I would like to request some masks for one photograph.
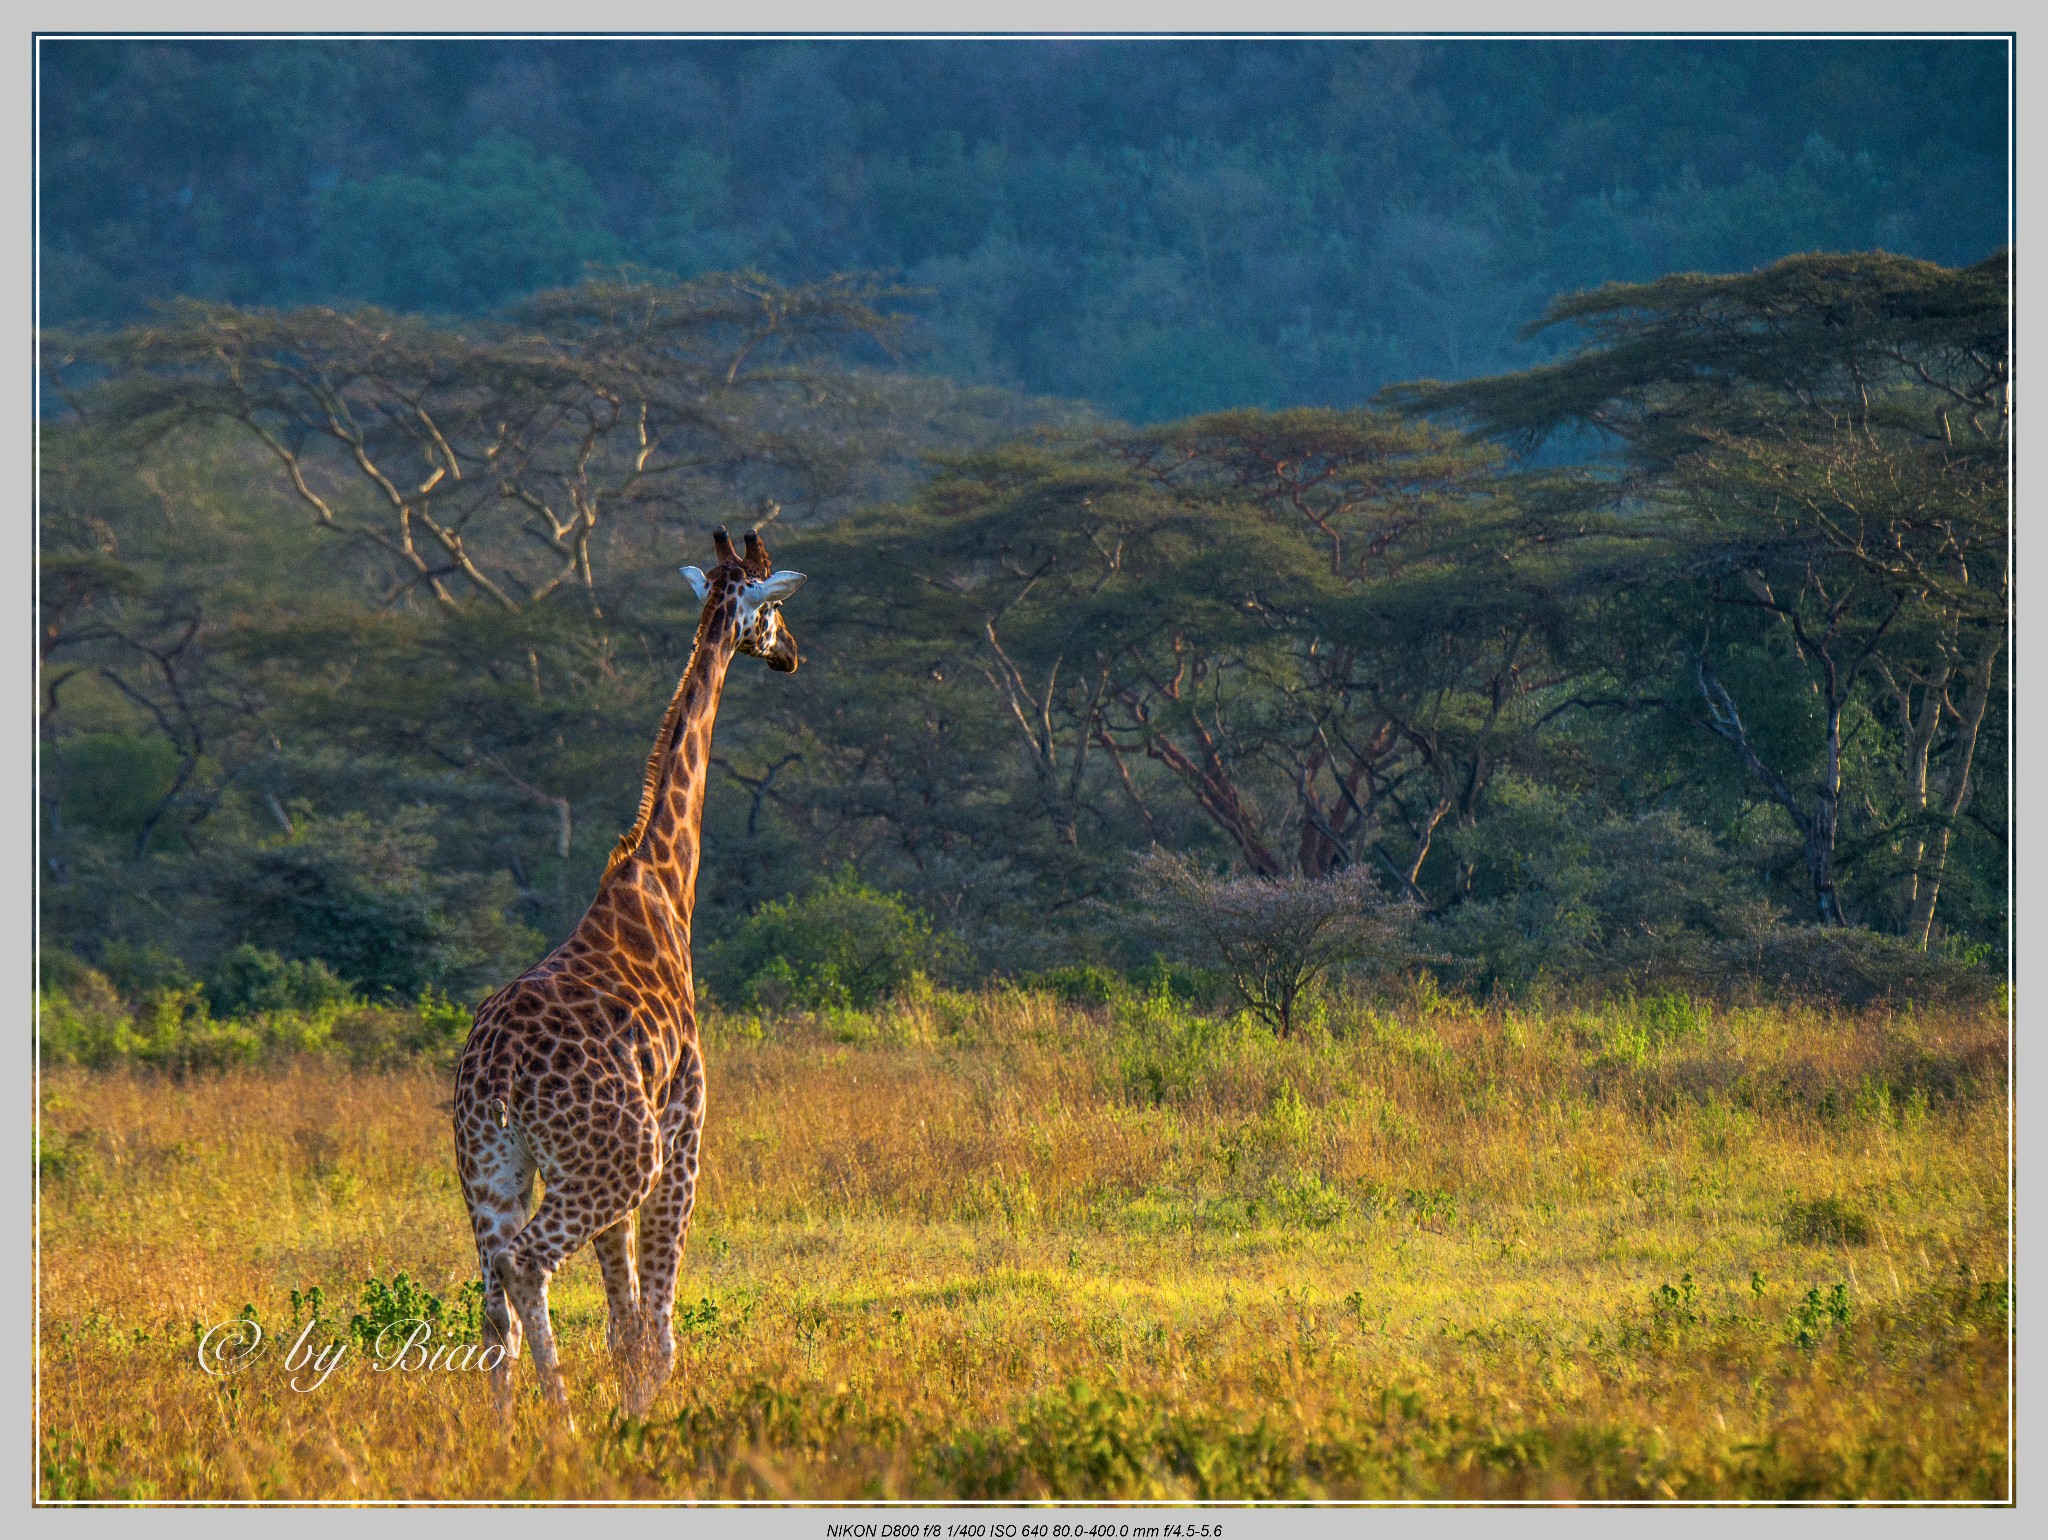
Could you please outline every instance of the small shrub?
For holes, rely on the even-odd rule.
[[[68,1135],[58,1132],[37,1136],[35,1147],[38,1180],[39,1184],[64,1182],[80,1174],[90,1159],[92,1141],[88,1131]]]
[[[137,1042],[129,1010],[106,975],[79,964],[75,971],[47,966],[43,969],[43,990],[39,995],[39,1039],[44,1062],[80,1064],[95,1068],[107,1067],[132,1051]]]
[[[332,1017],[331,1044],[357,1068],[370,1069],[394,1068],[423,1060],[432,1063],[450,1064],[460,1053],[472,1017],[468,1009],[454,1004],[428,988],[413,1009],[356,1005]]]
[[[1836,1197],[1828,1196],[1807,1201],[1796,1201],[1790,1205],[1783,1222],[1783,1232],[1788,1242],[1796,1244],[1861,1246],[1869,1243],[1871,1236],[1870,1223],[1863,1214]]]
[[[75,954],[62,947],[44,946],[38,955],[38,989],[50,993],[62,993],[76,998],[84,991],[104,986],[109,995],[114,993],[112,985],[104,973],[90,966]]]
[[[1459,1210],[1458,1198],[1454,1193],[1438,1189],[1434,1190],[1407,1189],[1403,1194],[1402,1203],[1418,1227],[1441,1230],[1456,1222]]]
[[[208,973],[204,986],[212,1011],[219,1016],[234,1017],[290,1011],[313,1012],[329,1006],[348,1003],[353,997],[348,985],[319,959],[288,961],[276,953],[245,943],[224,954]]]
[[[452,1056],[460,1051],[473,1024],[474,1011],[428,985],[415,1003],[414,1014],[418,1024],[416,1047],[421,1052],[433,1057]]]
[[[1041,975],[1032,981],[1034,986],[1071,1005],[1100,1007],[1111,1004],[1127,986],[1110,970],[1094,965],[1079,965],[1056,969]]]
[[[1152,1403],[1114,1387],[1101,1392],[1077,1380],[1064,1391],[1034,1397],[1009,1427],[964,1432],[933,1456],[939,1477],[965,1498],[998,1498],[1024,1495],[1063,1498],[1148,1494],[1158,1485],[1152,1471],[1159,1413]]]
[[[1291,1083],[1284,1083],[1268,1109],[1267,1120],[1270,1137],[1276,1148],[1298,1150],[1306,1146],[1313,1132],[1314,1121],[1312,1112]]]
[[[152,1067],[182,1072],[244,1066],[256,1063],[265,1046],[261,1034],[248,1024],[215,1022],[211,1017],[202,985],[191,984],[157,991],[143,1001],[134,1018],[134,1035],[140,1040],[130,1050],[133,1058]]]
[[[1316,1172],[1297,1171],[1286,1177],[1273,1179],[1267,1186],[1265,1198],[1275,1217],[1285,1226],[1312,1229],[1328,1228],[1342,1219],[1350,1206],[1344,1194]]]
[[[1688,1327],[1703,1323],[1706,1319],[1704,1311],[1698,1304],[1698,1291],[1692,1275],[1688,1270],[1676,1286],[1666,1283],[1652,1291],[1651,1300],[1652,1315],[1658,1329],[1667,1333],[1677,1333]]]
[[[1652,996],[1637,1003],[1636,1014],[1647,1034],[1656,1041],[1701,1037],[1705,1033],[1706,1014],[1687,994],[1670,992]]]
[[[1401,912],[1363,867],[1353,867],[1321,879],[1218,878],[1187,857],[1154,849],[1136,867],[1137,890],[1156,934],[1184,952],[1183,960],[1217,968],[1228,978],[1250,1011],[1286,1038],[1307,1014],[1308,994],[1335,967],[1372,956],[1384,963],[1396,954]]]
[[[1146,996],[1125,995],[1113,1008],[1113,1020],[1118,1031],[1119,1073],[1126,1097],[1141,1104],[1156,1105],[1184,1101],[1209,1074],[1220,1050],[1238,1041],[1243,1029],[1234,1022],[1194,1014],[1188,1006],[1167,993]]]
[[[1753,975],[1766,989],[1779,996],[1828,1000],[1853,1008],[1883,1001],[1977,1005],[1996,999],[2001,982],[1995,971],[1940,949],[1922,951],[1903,938],[1854,929],[1780,925],[1727,949],[1728,968]]]
[[[909,984],[916,975],[941,971],[951,962],[957,947],[948,939],[934,934],[929,920],[898,895],[880,892],[864,884],[849,868],[812,893],[767,904],[747,919],[735,934],[712,951],[712,969],[722,994],[744,1007],[866,1010]]]
[[[181,989],[194,983],[184,961],[157,944],[135,944],[111,939],[102,947],[102,969],[123,997],[134,1002],[163,991]]]
[[[1814,1350],[1830,1330],[1838,1332],[1852,1324],[1853,1311],[1845,1284],[1836,1283],[1824,1296],[1819,1288],[1810,1289],[1800,1303],[1791,1312],[1789,1327],[1794,1345],[1804,1350]]]
[[[361,1309],[350,1318],[348,1332],[352,1339],[367,1346],[375,1344],[380,1333],[387,1333],[386,1346],[390,1346],[393,1336],[401,1340],[412,1323],[424,1321],[431,1329],[433,1342],[475,1340],[482,1291],[480,1284],[467,1285],[457,1301],[464,1311],[452,1317],[443,1298],[414,1283],[407,1272],[400,1271],[387,1283],[374,1277],[366,1281],[361,1294]],[[472,1287],[476,1292],[473,1299],[468,1296]]]

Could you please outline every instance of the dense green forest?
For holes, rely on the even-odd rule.
[[[475,998],[572,926],[639,794],[640,768],[697,621],[678,563],[707,561],[710,525],[763,523],[778,562],[812,576],[786,613],[807,661],[793,678],[737,666],[719,723],[698,938],[715,992],[732,1002],[821,979],[1161,969],[1132,862],[1154,846],[1278,882],[1365,872],[1404,917],[1406,960],[1469,989],[1785,987],[1846,996],[1997,972],[2006,947],[2008,573],[2004,54],[1990,45],[408,45],[50,44],[43,63],[42,910],[47,955],[91,961],[135,999],[203,980],[216,1010],[337,992]]]
[[[252,305],[358,300],[400,310],[469,315],[579,277],[586,263],[631,263],[683,277],[751,267],[794,282],[850,271],[885,271],[919,289],[917,348],[926,367],[959,381],[1087,400],[1123,421],[1157,421],[1234,406],[1358,406],[1387,383],[1498,372],[1548,357],[1557,340],[1515,336],[1555,294],[1677,271],[1745,271],[1796,251],[1882,249],[1954,265],[1982,259],[2006,240],[2007,48],[1987,41],[1289,42],[46,42],[40,52],[42,293],[48,323],[128,319],[173,293]]]

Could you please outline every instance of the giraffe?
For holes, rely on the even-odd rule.
[[[758,532],[748,531],[742,558],[722,525],[712,533],[716,566],[680,568],[703,603],[692,651],[648,759],[637,820],[617,844],[585,916],[554,952],[481,1004],[459,1063],[453,1104],[458,1170],[473,1227],[485,1292],[484,1344],[502,1349],[491,1379],[499,1408],[510,1411],[512,1366],[526,1337],[542,1388],[567,1421],[567,1398],[547,1309],[548,1281],[565,1260],[589,1240],[599,1259],[608,1303],[608,1338],[628,1415],[643,1416],[673,1368],[673,1296],[695,1198],[706,1088],[696,1024],[690,943],[704,794],[713,726],[729,666],[738,652],[761,658],[776,672],[793,673],[800,659],[779,607],[806,579],[799,572],[773,571]],[[545,1186],[538,1210],[531,1203],[536,1173]]]

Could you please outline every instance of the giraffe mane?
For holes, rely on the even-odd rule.
[[[693,644],[692,653],[669,704],[648,759],[639,806],[633,825],[618,841],[602,875],[607,878],[631,857],[645,836],[654,811],[656,794],[666,759],[673,746],[673,740],[683,705],[685,690],[704,645],[706,633],[719,606],[707,600]]]

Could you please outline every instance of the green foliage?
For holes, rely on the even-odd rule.
[[[714,951],[713,976],[719,989],[737,1003],[818,1010],[837,1008],[864,1009],[904,987],[918,974],[936,972],[948,966],[956,949],[898,895],[882,893],[866,885],[849,869],[843,869],[809,893],[766,904]]]
[[[116,733],[86,733],[63,743],[55,756],[63,788],[59,815],[70,825],[133,837],[173,788],[180,761],[176,746],[163,736]]]
[[[1985,969],[1939,951],[1922,951],[1904,938],[1865,931],[1783,926],[1774,928],[1734,954],[1730,961],[1749,968],[1766,989],[1779,995],[1831,999],[1855,1006],[1877,1001],[1982,1002],[1995,998],[2001,982]]]
[[[449,998],[429,985],[422,992],[414,1007],[423,1045],[449,1058],[458,1053],[473,1024],[474,1014],[471,1009]]]
[[[1970,797],[1991,790],[1972,767],[2000,738],[1996,707],[2009,593],[2009,252],[1956,269],[1881,252],[1803,254],[1742,275],[1676,274],[1557,299],[1540,324],[1574,327],[1578,345],[1558,362],[1507,377],[1400,387],[1390,398],[1531,449],[1560,432],[1602,436],[1578,492],[1589,504],[1627,510],[1645,543],[1614,598],[1619,628],[1597,670],[1611,682],[1601,708],[1632,712],[1654,706],[1716,758],[1729,785],[1797,831],[1803,912],[1824,928],[1844,927],[1858,906],[1927,949]],[[1896,554],[1873,566],[1867,553],[1880,546]]]
[[[296,834],[250,848],[215,878],[214,891],[228,934],[262,938],[288,957],[319,960],[336,975],[375,998],[412,997],[429,985],[464,990],[504,976],[535,951],[537,938],[503,914],[511,896],[506,880],[440,872],[430,864],[436,845],[422,809],[403,809],[380,822],[354,811],[332,819],[302,817]]]
[[[1285,1038],[1309,1013],[1307,996],[1333,968],[1366,959],[1383,966],[1399,955],[1400,916],[1375,879],[1360,867],[1323,877],[1280,880],[1265,878],[1218,879],[1187,859],[1156,850],[1143,858],[1137,871],[1140,894],[1150,910],[1153,931],[1191,961],[1211,962],[1226,975],[1249,1009]]]
[[[1195,1095],[1219,1060],[1238,1052],[1259,1029],[1241,1017],[1222,1018],[1194,1013],[1187,1003],[1164,989],[1148,995],[1126,994],[1111,1009],[1119,1080],[1125,1095],[1139,1105],[1177,1104]]]
[[[45,92],[45,305],[56,318],[117,318],[174,292],[272,305],[367,297],[410,310],[479,305],[574,274],[580,261],[624,259],[674,271],[899,269],[926,288],[936,364],[959,377],[1096,400],[1126,418],[1155,420],[1229,405],[1359,401],[1390,380],[1510,369],[1544,354],[1513,335],[1548,294],[1676,271],[1748,271],[1793,251],[1886,249],[1955,262],[1981,257],[2005,232],[2004,78],[1998,45],[1977,40],[1427,42],[1016,42],[983,51],[905,41],[768,43],[741,53],[688,39],[635,43],[593,59],[585,42],[430,41],[82,42],[52,53]]]
[[[1853,1323],[1854,1313],[1846,1284],[1837,1282],[1824,1295],[1819,1288],[1809,1289],[1804,1297],[1792,1310],[1789,1322],[1792,1342],[1798,1348],[1809,1351],[1816,1349],[1827,1335],[1844,1331]]]
[[[425,1323],[431,1330],[433,1343],[477,1341],[480,1326],[481,1284],[472,1280],[459,1292],[454,1313],[445,1300],[411,1279],[406,1271],[398,1271],[388,1283],[375,1277],[366,1281],[360,1295],[360,1309],[351,1315],[347,1328],[348,1338],[375,1352],[381,1335],[384,1352],[392,1352],[418,1323]],[[299,1300],[295,1291],[295,1314]]]
[[[226,1017],[285,1011],[316,1012],[323,1008],[348,1002],[352,997],[347,985],[319,959],[289,962],[272,952],[244,943],[217,959],[205,980],[208,1001],[214,1014]]]
[[[1032,987],[1043,990],[1071,1005],[1106,1006],[1116,999],[1127,986],[1119,976],[1110,970],[1093,964],[1084,964],[1053,969],[1031,980]]]
[[[1746,926],[1769,924],[1770,908],[1706,831],[1671,810],[1632,816],[1602,809],[1596,800],[1515,778],[1497,783],[1485,820],[1451,835],[1452,845],[1471,870],[1471,897],[1423,930],[1426,946],[1443,951],[1478,991],[1524,990],[1545,982],[1585,981],[1612,986],[1689,978],[1714,967],[1720,942],[1742,936]]]
[[[1063,1391],[1037,1397],[1022,1412],[1014,1428],[995,1434],[967,1433],[936,1458],[940,1473],[960,1495],[975,1498],[1013,1497],[1034,1489],[1059,1498],[1145,1490],[1158,1413],[1151,1405],[1114,1387],[1100,1392],[1077,1380]]]
[[[1286,1176],[1273,1178],[1266,1189],[1265,1204],[1282,1225],[1311,1229],[1326,1229],[1340,1221],[1350,1209],[1350,1201],[1318,1172],[1298,1170]]]
[[[1685,1328],[1705,1323],[1705,1315],[1698,1303],[1698,1291],[1691,1274],[1688,1270],[1676,1286],[1666,1282],[1652,1291],[1651,1301],[1652,1313],[1657,1329],[1669,1334]]]
[[[192,983],[154,988],[132,1002],[122,999],[106,976],[90,968],[69,972],[65,988],[44,985],[38,995],[40,1050],[44,1062],[106,1069],[135,1066],[181,1073],[287,1061],[301,1055],[333,1056],[359,1068],[385,1069],[423,1062],[449,1066],[458,1056],[472,1022],[471,1011],[428,986],[409,1010],[366,1004],[318,969],[261,968],[258,978],[288,990],[293,979],[317,1004],[296,1006],[246,1000],[244,1013],[218,1020],[211,1011],[210,987]],[[245,981],[249,973],[237,968],[230,976]]]
[[[1849,1001],[1981,998],[2003,957],[2002,598],[1997,414],[1936,452],[1936,396],[1887,347],[1976,402],[1998,364],[1961,365],[1995,310],[1991,273],[1840,255],[1560,302],[1592,340],[1560,364],[1456,396],[1503,436],[1614,413],[1651,494],[1631,502],[1606,463],[1541,471],[1457,431],[1379,411],[1233,409],[1139,430],[1097,423],[1017,441],[1018,408],[928,416],[929,395],[825,356],[899,331],[874,285],[606,275],[462,328],[384,314],[188,305],[82,348],[95,386],[89,424],[49,427],[48,691],[46,935],[101,966],[141,1023],[203,975],[209,1033],[262,1013],[325,1020],[333,977],[387,1012],[333,1008],[336,1043],[364,1056],[443,1051],[460,1028],[392,1002],[478,998],[576,923],[616,831],[630,821],[648,741],[689,650],[695,613],[674,576],[673,504],[731,507],[765,487],[812,487],[777,555],[805,572],[802,673],[772,680],[744,659],[729,678],[708,800],[696,942],[707,980],[731,1003],[849,1012],[923,973],[1022,977],[1129,1014],[1115,981],[1060,965],[1124,966],[1132,993],[1217,1005],[1230,988],[1286,1031],[1330,1008],[1320,991],[1358,948],[1317,949],[1396,893],[1422,918],[1401,945],[1375,931],[1368,963],[1420,957],[1470,995],[1601,992],[1617,1000],[1602,1051],[1633,1064],[1702,1026],[1654,1003],[1783,993]],[[1196,926],[1184,901],[1141,935],[1129,857],[1151,847],[1243,882],[1273,920],[1282,899],[1355,887],[1322,929]],[[1826,486],[1869,490],[1928,582],[1860,587],[1831,641],[1819,602],[1855,568]],[[108,788],[174,741],[181,776],[148,850],[65,809],[120,801]],[[463,519],[443,569],[405,557],[365,460],[421,493],[415,515]],[[955,446],[921,486],[839,518],[854,470],[935,442]],[[1846,409],[1835,365],[1889,369],[1867,437],[1843,436],[1799,391]],[[1922,496],[1972,542],[1967,581],[1943,568],[1910,511]],[[693,162],[675,217],[717,218],[721,152]],[[182,1005],[173,1028],[131,1027],[164,1053],[201,1030]],[[367,428],[359,460],[322,425],[343,406]],[[1871,644],[1845,684],[1818,659]],[[1168,1099],[1170,1053],[1133,1072]],[[903,165],[973,163],[939,142]],[[523,424],[517,481],[495,435]],[[1785,424],[1796,465],[1757,458]],[[651,461],[619,399],[647,407]],[[1828,891],[1830,924],[1790,926]],[[324,526],[286,468],[311,474]]]
[[[161,992],[183,988],[194,983],[185,961],[156,942],[135,943],[111,938],[101,948],[101,963],[105,974],[124,998],[136,1001]]]
[[[558,154],[541,154],[520,138],[496,136],[477,141],[467,152],[444,164],[434,157],[418,172],[391,171],[365,182],[339,184],[320,200],[316,249],[338,293],[353,299],[428,311],[469,312],[576,279],[584,262],[617,261],[622,249],[605,227],[603,203],[586,172]]]

